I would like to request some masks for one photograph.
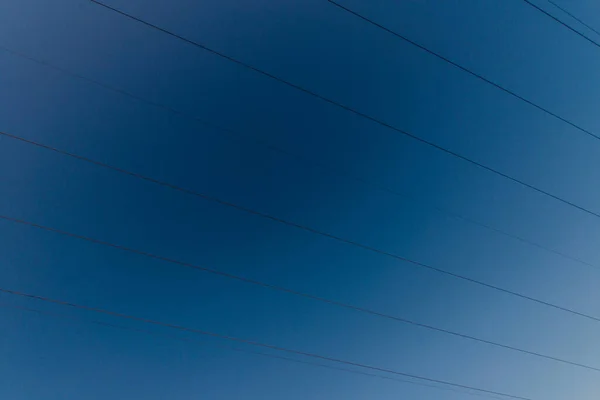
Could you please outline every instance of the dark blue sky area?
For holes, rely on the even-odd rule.
[[[34,140],[498,286],[600,317],[600,220],[324,102],[83,0],[9,0],[0,3],[0,46],[177,109],[186,115],[174,114],[0,49],[0,130]],[[365,250],[0,136],[0,214],[6,215],[394,315],[600,368],[600,323],[519,299]],[[600,142],[343,11],[324,0],[113,1],[109,4],[201,43],[600,213]],[[600,390],[598,373],[355,312],[1,220],[0,287],[300,350],[541,400],[596,399]],[[474,398],[471,394],[371,377],[251,354],[252,347],[161,328],[1,294],[0,304],[0,398],[13,400],[196,399],[401,399],[448,400]],[[519,0],[345,0],[341,3],[482,74],[591,131],[600,133],[600,50]],[[561,0],[560,4],[600,28],[600,6],[592,1]],[[435,210],[444,209],[587,262],[589,266]],[[535,1],[579,29],[585,29],[543,0]],[[38,314],[18,309],[15,304],[61,315]],[[232,131],[233,135],[203,124],[188,115]],[[125,329],[101,326],[90,321],[122,325]],[[376,187],[389,187],[403,196]]]

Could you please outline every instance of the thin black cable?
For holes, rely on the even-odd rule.
[[[582,20],[566,9],[555,2],[551,0],[546,0],[555,7],[559,9],[566,14],[577,21],[581,24],[597,34],[600,35],[600,31],[597,30],[593,27]]]
[[[485,77],[430,49],[410,39],[397,32],[392,30],[377,22],[362,15],[355,11],[332,0],[326,0],[331,4],[390,34],[426,52],[482,81],[487,83],[500,90],[526,103],[559,120],[596,139],[600,139],[600,136],[551,111],[528,99],[495,82],[490,79]]]
[[[297,359],[269,353],[229,346],[218,346],[221,348],[238,352],[246,353],[293,363],[309,365],[338,371],[393,381],[447,391],[475,396],[499,399],[501,398],[493,395],[457,389],[452,387],[438,386],[417,381],[413,381],[385,375],[356,370],[315,362]],[[12,308],[33,313],[40,316],[44,315],[64,319],[71,321],[84,322],[111,328],[147,334],[163,338],[178,340],[194,344],[201,343],[199,340],[193,340],[189,338],[176,335],[168,335],[164,333],[146,329],[136,328],[99,321],[73,317],[62,314],[35,309],[13,304],[0,302],[0,307],[8,308]]]
[[[529,355],[599,372],[600,368],[594,367],[539,353],[496,342],[418,322],[354,305],[283,287],[210,268],[170,258],[108,242],[27,221],[6,216],[0,214],[1,219],[74,238],[136,254],[150,258],[209,273],[215,275],[231,279],[285,293],[305,298],[335,306],[395,321],[453,336],[462,338]],[[597,317],[580,314],[596,321],[600,321]]]
[[[151,178],[144,177],[138,174],[133,173],[92,160],[70,153],[35,142],[13,135],[2,133],[4,135],[16,139],[20,140],[58,152],[62,154],[77,158],[84,161],[91,162],[97,165],[112,169],[119,172],[124,173],[159,184],[170,187],[174,189],[181,190],[186,192],[190,194],[194,194],[210,200],[219,202],[224,205],[233,206],[233,205],[229,203],[225,203],[217,199],[212,198],[208,198],[206,195],[202,195],[198,193],[193,193],[186,189],[179,188],[167,183],[162,183],[155,180]],[[310,228],[304,227],[285,221],[276,219],[270,216],[263,214],[258,214],[253,211],[235,206],[238,210],[239,209],[247,212],[251,212],[257,215],[268,218],[273,219],[279,222],[294,226],[300,228],[310,230]],[[598,320],[597,318],[584,314],[580,313],[547,303],[542,302],[542,304],[553,307],[582,316],[596,320]],[[540,301],[531,298],[525,297],[521,295],[498,288],[483,284],[484,286],[491,287],[498,290],[504,291],[507,293],[519,296],[529,300],[540,302]],[[340,240],[340,238],[334,237],[330,235],[322,233],[317,231],[311,230],[311,232],[321,234],[337,240]],[[401,259],[401,260],[415,263],[411,260],[404,259],[393,255],[388,253],[386,255]],[[341,239],[343,241],[350,244],[358,245],[358,244]],[[475,283],[482,284],[482,283],[472,280],[468,280]],[[130,95],[128,92],[121,91],[123,94]],[[119,90],[112,87],[108,86],[111,90]],[[94,83],[104,86],[105,85],[94,81]],[[88,80],[86,77],[78,76],[84,79]],[[493,344],[493,342],[489,342],[483,341],[486,343]],[[455,277],[459,277],[457,275],[449,274]],[[514,350],[520,351],[520,349],[512,348]],[[157,102],[153,104],[160,106]],[[468,336],[464,335],[463,337],[469,338]],[[530,354],[537,354],[535,353],[527,352]],[[474,341],[479,339],[473,338]],[[506,346],[507,349],[512,347]],[[441,269],[436,271],[441,272]],[[373,251],[375,249],[369,249]],[[565,362],[562,359],[561,362]],[[554,358],[549,357],[553,360]],[[362,248],[367,248],[366,246]],[[385,254],[384,252],[380,254]],[[431,266],[427,268],[432,268]],[[464,277],[460,279],[465,279]],[[572,365],[577,365],[576,363]]]
[[[532,7],[558,23],[586,40],[595,46],[600,48],[600,44],[595,41],[579,31],[569,25],[540,7],[529,0],[522,0],[526,3]],[[92,1],[94,0],[89,0]]]
[[[77,309],[95,312],[116,317],[169,328],[202,335],[217,338],[288,353],[352,366],[420,380],[488,394],[520,400],[533,400],[526,397],[515,395],[448,381],[402,372],[386,368],[379,367],[322,355],[259,342],[197,329],[188,327],[120,313],[98,308],[81,305],[69,302],[7,289],[0,287],[1,292],[61,305]]]
[[[317,229],[239,205],[216,197],[179,186],[134,172],[70,152],[21,138],[20,140],[58,153],[79,160],[126,175],[149,182],[194,196],[259,217],[263,218],[350,245],[420,267],[438,273],[507,294],[572,314],[600,322],[600,318],[519,293],[514,291],[490,284],[436,267],[358,242],[340,237]],[[77,237],[76,235],[6,216],[0,216],[0,218],[57,232]],[[2,132],[4,136],[17,138],[13,135]]]
[[[95,0],[87,0],[121,15],[125,17],[138,22],[189,44],[202,49],[245,68],[255,72],[335,106],[384,127],[411,138],[421,143],[453,156],[492,173],[505,178],[518,184],[591,215],[600,218],[600,214],[525,182],[493,168],[429,141],[409,132],[396,127],[376,118],[331,99],[265,71],[213,49],[205,45],[179,35],[110,6]]]
[[[313,159],[308,159],[300,154],[291,152],[271,144],[265,140],[237,132],[197,117],[164,104],[153,101],[119,88],[55,65],[32,57],[0,45],[0,49],[10,54],[58,71],[68,76],[76,78],[113,92],[122,95],[151,106],[162,109],[172,114],[198,122],[208,127],[238,140],[249,140],[272,151],[294,158],[305,165],[317,167],[323,170],[333,172],[340,176],[371,188],[407,198],[423,207],[428,207],[438,212],[497,233],[580,264],[599,269],[599,266],[586,261],[578,257],[573,256],[525,238],[436,205],[424,205],[421,200],[412,195],[355,175],[341,168],[329,166]],[[26,139],[16,135],[10,135],[0,132],[2,135],[34,145],[44,147],[41,143]]]

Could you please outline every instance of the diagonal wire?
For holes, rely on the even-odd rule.
[[[249,140],[272,151],[291,157],[304,164],[310,166],[317,167],[323,170],[332,172],[340,176],[371,188],[397,196],[407,198],[423,207],[428,207],[440,213],[486,229],[556,255],[568,260],[590,267],[599,268],[599,266],[526,238],[463,215],[442,207],[432,204],[427,205],[422,203],[420,199],[410,194],[370,180],[355,175],[341,168],[331,166],[276,146],[262,139],[246,135],[218,125],[164,104],[137,95],[125,90],[91,78],[28,55],[0,45],[0,49],[13,56],[25,59],[51,69],[58,71],[63,74],[83,81],[154,107],[162,109],[174,115],[195,121],[237,140]],[[0,131],[0,135],[31,144],[45,147],[41,143],[32,141],[16,135],[8,135]]]
[[[584,26],[599,35],[600,35],[600,31],[599,31],[579,18],[569,11],[555,2],[551,0],[546,0],[555,7],[559,9],[563,12],[568,15],[572,18],[577,21]]]
[[[43,145],[41,146],[58,152],[73,157],[112,169],[117,171],[123,173],[154,182],[164,186],[168,186],[174,189],[186,191],[191,194],[199,195],[202,197],[207,198],[206,196],[195,193],[191,193],[190,191],[180,188],[174,187],[173,185],[162,182],[162,183],[159,182],[150,178],[144,177],[138,174],[132,173],[88,159],[53,148]],[[596,320],[599,320],[597,318],[571,310],[567,309],[531,298],[489,285],[466,278],[468,280],[475,283],[482,284],[485,286],[489,287],[530,300],[534,301],[569,312],[582,316]],[[551,357],[540,355],[536,353],[526,351],[508,346],[500,345],[502,347],[509,348],[514,350],[536,355],[575,365],[581,366],[585,368],[595,369],[596,368],[581,365],[576,363],[573,363]],[[306,227],[302,227],[296,224],[281,220],[262,214],[252,213],[265,217],[303,229],[307,229]],[[490,344],[499,345],[492,342],[485,341],[459,334],[457,335]],[[225,203],[217,199],[212,198],[208,198],[210,200],[216,201],[229,206],[235,206],[230,203]],[[324,235],[337,240],[341,240],[340,239],[331,235],[325,234]],[[237,208],[247,212],[253,212],[250,210],[244,209],[236,206]],[[426,266],[423,264],[416,263],[418,265],[432,269],[432,267]],[[344,242],[357,245],[357,243],[350,242],[342,239]],[[399,258],[403,261],[414,262],[410,260]],[[311,230],[313,233],[317,233],[323,235],[323,233]],[[399,257],[388,253],[387,255],[397,258]],[[5,133],[3,134],[15,138],[19,138]],[[459,277],[459,276],[453,274],[449,274],[455,277]],[[438,269],[433,269],[439,272],[443,272]],[[460,277],[462,280],[466,277]],[[373,251],[376,249],[369,248]],[[22,140],[24,139],[20,138],[18,139]],[[33,144],[33,142],[27,141]],[[450,334],[456,334],[455,332]],[[361,247],[368,248],[363,246]]]
[[[530,105],[547,114],[596,139],[600,139],[600,136],[549,110],[509,89],[485,77],[430,49],[377,22],[333,0],[326,0],[331,4],[390,34],[412,45],[445,62],[494,87]]]
[[[359,248],[422,268],[447,276],[513,296],[558,310],[599,322],[600,318],[523,294],[440,268],[411,259],[368,245],[332,234],[304,225],[236,204],[216,197],[179,186],[118,167],[70,152],[24,139],[20,139],[27,142],[63,155],[148,182],[194,196],[262,218],[289,226]],[[0,215],[0,219],[3,219],[52,231],[74,237],[84,238],[77,235],[40,225],[27,221],[21,220],[4,215]],[[104,244],[108,244],[94,239],[85,239]],[[15,137],[5,132],[1,134],[10,137]],[[114,248],[121,246],[109,245]]]
[[[403,372],[347,360],[322,355],[259,342],[197,329],[150,319],[139,317],[98,308],[81,305],[74,303],[2,288],[0,288],[0,292],[6,293],[28,298],[61,305],[82,310],[90,311],[124,319],[131,320],[168,328],[227,340],[231,341],[288,353],[352,366],[420,380],[478,392],[520,400],[533,400],[526,397],[505,393],[458,383]]]
[[[407,131],[403,130],[383,121],[319,94],[297,84],[291,82],[232,57],[211,48],[205,45],[182,36],[165,29],[115,8],[95,0],[87,0],[123,16],[166,34],[191,45],[209,52],[224,59],[295,89],[365,119],[431,147],[499,176],[551,198],[571,207],[575,208],[590,215],[600,218],[600,213],[596,212],[565,199],[505,173],[435,143],[427,140]]]
[[[210,268],[170,258],[112,243],[65,231],[27,221],[6,216],[0,214],[0,219],[24,225],[105,246],[140,255],[165,262],[201,271],[223,277],[277,291],[301,297],[366,314],[399,322],[464,339],[470,340],[504,349],[521,353],[578,367],[600,372],[599,368],[520,348],[496,342],[418,322],[404,318],[339,301],[256,280]],[[585,314],[581,315],[599,322],[598,318]],[[567,312],[575,312],[570,310]]]
[[[572,27],[568,24],[558,18],[537,5],[529,0],[523,0],[524,2],[553,20],[584,39],[600,49],[600,44],[579,31]],[[94,0],[89,0],[92,1]]]
[[[357,370],[321,363],[304,360],[253,350],[238,347],[224,346],[219,346],[222,348],[235,351],[283,361],[329,369],[353,374],[394,381],[402,383],[465,394],[482,397],[487,397],[497,399],[501,398],[493,395],[457,389],[452,387],[439,386],[422,382],[394,377]],[[195,344],[200,343],[200,341],[177,335],[168,334],[147,329],[137,328],[94,320],[89,320],[70,316],[63,314],[7,303],[0,302],[0,307],[16,309],[33,313],[39,316],[47,316],[64,319],[71,321],[84,322],[105,327],[147,334],[163,338],[177,340]]]

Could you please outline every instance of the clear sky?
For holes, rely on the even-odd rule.
[[[519,186],[83,0],[5,0],[0,2],[0,45],[175,108],[241,134],[237,138],[0,50],[0,129],[423,262],[600,317],[600,220]],[[80,162],[6,137],[0,137],[0,213],[170,257],[581,363],[600,367],[600,323],[569,315],[210,202]],[[600,213],[600,142],[332,6],[326,0],[176,0],[110,0],[110,4],[444,146]],[[0,223],[0,287],[8,288],[272,344],[542,400],[598,399],[600,374],[330,306],[4,221]],[[470,395],[293,363],[234,350],[231,343],[3,295],[0,304],[25,306],[76,318],[66,319],[0,306],[0,398],[13,400],[188,399],[400,399],[447,400],[474,398]],[[339,0],[346,5],[472,69],[596,133],[600,133],[600,50],[518,0]],[[592,268],[438,212],[431,207],[441,207],[595,264]],[[560,4],[600,28],[600,6],[591,0],[562,0]],[[334,169],[411,195],[396,196],[341,176]],[[259,139],[301,156],[308,163],[255,144]],[[158,335],[100,326],[92,320],[155,331]],[[535,2],[563,17],[542,0]]]

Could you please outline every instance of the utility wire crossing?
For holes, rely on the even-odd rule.
[[[592,39],[586,35],[577,30],[558,18],[529,0],[522,0],[526,3],[533,8],[545,15],[566,28],[584,39],[595,46],[600,48],[600,44]],[[559,7],[554,4],[556,7],[561,8]]]
[[[555,7],[559,9],[566,14],[578,22],[598,35],[600,35],[600,31],[599,31],[579,18],[569,11],[555,2],[551,0],[546,0]]]
[[[599,372],[600,368],[587,365],[504,344],[453,331],[414,321],[404,318],[331,299],[326,298],[276,285],[198,265],[166,257],[93,238],[22,220],[6,216],[0,214],[0,219],[20,224],[51,232],[124,251],[169,263],[201,271],[230,279],[305,298],[331,305],[394,321],[469,340],[528,355]]]
[[[331,4],[350,14],[355,16],[364,21],[424,51],[482,81],[520,100],[555,118],[592,137],[600,140],[600,136],[551,111],[532,101],[499,84],[468,68],[463,66],[452,60],[408,38],[397,32],[392,30],[377,22],[333,0],[326,0]]]
[[[593,216],[600,218],[600,213],[591,210],[519,179],[511,176],[496,169],[430,141],[364,113],[326,97],[297,84],[291,82],[232,57],[211,48],[205,45],[177,34],[134,16],[111,6],[105,4],[96,0],[89,0],[89,1],[127,18],[138,22],[151,28],[164,33],[184,42],[209,52],[219,57],[224,59],[295,89],[370,121],[388,129],[409,137],[423,144],[436,149],[494,174],[502,177],[529,189]]]
[[[462,389],[472,390],[485,394],[523,400],[531,400],[529,398],[412,374],[282,347],[167,323],[133,316],[21,292],[0,288],[1,292],[112,316],[218,338],[289,353],[416,379]],[[599,321],[598,318],[491,285],[373,248],[363,244],[345,239],[240,206],[164,182],[67,152],[36,143],[34,144],[71,157],[154,183],[197,196],[262,217],[327,237],[441,273],[574,314]],[[446,330],[335,301],[252,280],[162,257],[47,227],[1,215],[3,219],[27,225],[158,259],[198,269],[215,274],[309,298],[331,304],[382,317],[388,318],[444,333],[580,367],[600,371],[600,369],[593,367],[501,344]],[[563,199],[431,142],[329,99],[302,87],[289,82],[204,46],[163,29],[95,0],[90,1],[208,51],[315,97],[426,144],[437,149],[520,184],[531,189],[600,218],[599,214]],[[467,71],[473,75],[533,105],[551,115],[596,138],[600,137],[525,99],[474,73]],[[600,47],[598,44],[526,0],[528,3]],[[9,134],[1,133],[7,137],[18,138]],[[339,7],[345,8],[332,1],[327,0]],[[450,61],[445,60],[462,69],[465,69]]]
[[[211,332],[188,327],[130,315],[93,307],[81,305],[74,303],[2,288],[0,288],[0,292],[61,305],[82,310],[90,311],[119,318],[136,321],[144,323],[217,338],[250,345],[307,357],[381,372],[448,386],[475,391],[482,393],[520,400],[533,400],[526,397],[505,393],[454,382],[422,376],[361,363],[283,347]]]

